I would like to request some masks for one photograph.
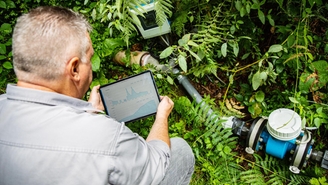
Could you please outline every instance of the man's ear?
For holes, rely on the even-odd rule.
[[[80,61],[78,57],[73,57],[73,58],[69,60],[66,66],[66,70],[68,75],[69,75],[69,77],[75,81],[79,81],[80,79],[79,69]]]

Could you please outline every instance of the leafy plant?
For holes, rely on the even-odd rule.
[[[161,25],[164,19],[169,19],[172,32],[167,35],[170,45],[165,47],[156,39],[143,40],[135,27],[140,24],[138,16],[143,17],[142,4],[149,2],[145,0],[112,1],[108,0],[93,1],[33,0],[0,0],[0,13],[3,17],[0,21],[0,93],[5,93],[5,84],[16,82],[12,66],[11,43],[12,30],[17,17],[31,8],[42,5],[61,5],[82,13],[88,18],[93,28],[91,36],[95,52],[92,61],[94,78],[91,86],[112,82],[124,77],[149,69],[153,71],[160,95],[170,95],[176,104],[170,118],[170,137],[179,136],[185,138],[191,145],[196,157],[195,174],[190,184],[326,184],[325,171],[318,173],[318,165],[311,163],[301,175],[291,174],[285,162],[266,155],[247,156],[239,149],[243,147],[232,134],[230,129],[223,128],[223,117],[233,115],[245,120],[262,116],[268,116],[270,112],[278,108],[291,108],[298,112],[302,118],[303,126],[319,128],[312,134],[316,141],[314,148],[321,150],[327,144],[323,141],[326,136],[328,127],[327,82],[328,28],[327,30],[328,4],[320,0],[304,0],[300,1],[286,0],[239,0],[235,1],[193,0],[154,0],[157,24]],[[175,61],[175,67],[181,69],[180,74],[162,73],[149,66],[128,65],[123,67],[111,61],[117,52],[123,50],[131,52],[136,44],[139,50],[148,50],[161,64]],[[174,83],[178,74],[187,75],[199,91],[208,107],[201,106],[186,96],[179,84]],[[134,131],[146,138],[155,117],[150,117],[127,125]],[[239,102],[244,109],[234,109],[230,102]],[[213,114],[208,115],[209,107],[213,110]],[[202,91],[212,85],[210,91]],[[125,59],[129,65],[129,56]]]
[[[311,185],[327,185],[328,184],[325,177],[321,177],[319,178],[313,178],[309,181]]]

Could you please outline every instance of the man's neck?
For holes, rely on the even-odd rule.
[[[18,86],[22,87],[29,88],[46,91],[50,92],[54,92],[81,99],[83,97],[79,97],[77,92],[78,92],[76,88],[74,88],[75,86],[70,85],[68,81],[61,81],[61,83],[53,81],[51,82],[32,82],[34,83],[18,80],[17,85]],[[68,83],[65,83],[66,82]]]
[[[36,89],[46,91],[52,92],[56,92],[56,91],[48,87],[45,87],[45,86],[33,83],[22,81],[19,80],[17,83],[17,86],[28,88]]]

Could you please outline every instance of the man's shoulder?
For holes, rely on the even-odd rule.
[[[1,101],[7,98],[7,95],[5,94],[0,94],[0,101]]]

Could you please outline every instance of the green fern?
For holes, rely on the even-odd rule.
[[[173,8],[171,0],[157,0],[153,1],[155,2],[156,20],[156,23],[160,26],[164,25],[163,24],[167,19],[167,18],[172,16],[172,12],[171,9]]]
[[[264,175],[261,172],[258,167],[255,166],[254,168],[243,172],[242,171],[240,175],[240,179],[242,183],[242,184],[246,184],[259,185],[266,185],[266,183],[264,179]]]
[[[111,1],[102,2],[102,1],[96,3],[96,5],[93,10],[91,15],[94,21],[99,20],[102,22],[108,22],[108,27],[112,36],[115,28],[117,31],[116,35],[122,35],[122,38],[128,46],[129,44],[129,40],[133,34],[138,33],[136,26],[140,26],[141,24],[138,16],[144,16],[142,9],[142,4],[146,4],[150,2],[146,0],[117,0],[113,2]],[[158,25],[162,25],[169,15],[170,17],[172,13],[171,11],[172,5],[171,0],[156,0],[155,2],[156,21]]]
[[[174,32],[175,33],[179,36],[183,36],[181,35],[184,34],[184,28],[188,26],[188,21],[191,22],[193,22],[192,21],[191,17],[188,17],[188,14],[193,11],[194,11],[195,7],[197,10],[197,6],[194,6],[201,3],[199,0],[175,0],[175,11],[172,17],[173,17],[173,21],[171,27]]]
[[[242,172],[242,177],[241,179],[246,182],[249,183],[249,181],[245,181],[246,176],[247,177],[252,177],[247,175],[252,175],[261,173],[264,177],[261,179],[266,179],[265,183],[270,185],[272,184],[276,185],[287,184],[292,185],[301,184],[305,184],[309,181],[310,177],[309,177],[305,174],[295,174],[291,172],[290,173],[289,166],[285,161],[266,154],[264,160],[260,155],[256,154],[253,154],[254,158],[255,158],[255,162],[253,162],[249,163],[252,168],[253,169]],[[252,184],[258,181],[256,180],[253,181],[255,182],[251,182]],[[253,172],[248,172],[251,171]]]
[[[201,173],[202,178],[206,178],[212,184],[221,184],[234,182],[236,185],[239,178],[239,174],[242,168],[236,163],[233,156],[236,155],[232,150],[236,147],[237,142],[237,138],[232,136],[231,129],[225,129],[222,124],[219,114],[215,111],[209,113],[210,106],[208,106],[211,102],[202,102],[198,103],[189,101],[186,97],[179,97],[175,102],[175,110],[180,113],[182,113],[181,118],[184,119],[188,119],[193,129],[192,133],[186,133],[185,137],[187,141],[192,142],[192,146],[197,160],[197,166],[200,166],[200,169],[196,169],[196,173]]]

